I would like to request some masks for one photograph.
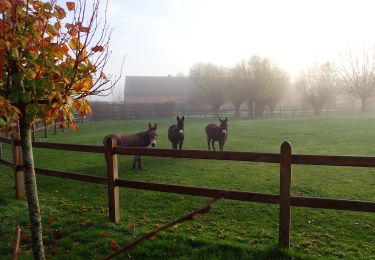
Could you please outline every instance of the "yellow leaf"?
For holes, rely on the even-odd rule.
[[[70,46],[72,50],[76,50],[77,49],[77,45],[78,39],[76,38],[72,38],[69,42],[69,46]]]

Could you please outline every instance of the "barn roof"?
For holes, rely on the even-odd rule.
[[[126,76],[124,94],[126,100],[132,96],[162,96],[169,95],[173,96],[180,95],[190,95],[190,94],[195,86],[194,81],[189,77],[175,77],[141,76]]]

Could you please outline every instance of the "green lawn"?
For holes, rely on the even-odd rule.
[[[375,259],[375,214],[344,211],[298,208],[292,208],[291,250],[281,250],[277,248],[278,234],[278,207],[274,205],[225,200],[217,203],[209,214],[192,222],[183,224],[160,234],[156,240],[145,242],[121,257],[156,259],[305,259],[318,258]],[[208,198],[126,189],[120,189],[121,223],[116,225],[108,221],[107,196],[106,186],[42,176],[37,177],[43,221],[45,243],[48,256],[58,259],[100,258],[114,252],[110,245],[113,239],[121,246],[150,230],[201,206]],[[239,120],[229,119],[229,137],[224,150],[260,152],[278,152],[283,141],[291,141],[294,153],[305,154],[356,155],[375,156],[375,115],[364,116],[251,120]],[[120,156],[119,161],[120,178],[164,183],[277,194],[279,190],[279,165],[260,163],[142,157],[143,171],[131,170],[132,157]],[[292,192],[296,195],[375,201],[375,169],[365,168],[308,166],[293,166]],[[10,258],[10,241],[16,225],[21,225],[23,236],[29,236],[27,206],[25,202],[15,200],[12,170],[0,165],[0,255],[6,259]],[[105,155],[40,149],[34,149],[36,167],[47,168],[100,176],[105,176]],[[110,121],[106,122],[90,122],[80,125],[77,132],[59,132],[57,136],[50,135],[48,142],[84,144],[102,144],[103,135],[113,132],[130,132],[142,131],[147,128],[148,121]],[[185,149],[207,149],[204,127],[211,119],[185,119]],[[175,119],[151,120],[158,123],[158,148],[170,148],[166,131]],[[31,259],[30,243],[23,237],[20,259]],[[127,229],[130,224],[137,226],[134,231]],[[5,146],[5,154],[9,159],[9,147]],[[108,237],[102,236],[105,231],[110,232]],[[43,140],[41,132],[39,140]]]

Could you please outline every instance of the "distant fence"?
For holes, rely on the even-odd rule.
[[[41,132],[43,131],[44,135],[43,133],[44,138],[48,138],[49,130],[51,128],[53,128],[53,132],[56,136],[57,134],[57,128],[60,128],[61,122],[53,122],[52,124],[48,124],[45,120],[39,119],[37,119],[32,126],[32,140],[35,141],[37,132]],[[9,137],[12,133],[19,133],[19,127],[18,122],[14,122],[13,124],[12,122],[10,128],[0,128],[0,138],[1,136],[5,137]],[[74,121],[76,124],[84,122],[87,120],[86,118],[75,114]],[[69,128],[69,124],[67,124],[67,128]],[[63,127],[60,131],[64,131]]]
[[[153,149],[141,148],[129,148],[117,146],[115,139],[108,139],[105,146],[82,145],[38,142],[33,142],[33,147],[38,148],[83,152],[100,153],[106,156],[107,173],[105,177],[87,175],[40,168],[36,168],[35,172],[40,175],[51,176],[80,181],[106,185],[108,186],[109,219],[117,224],[120,220],[120,205],[119,188],[121,187],[198,196],[213,197],[222,190],[210,188],[194,187],[119,179],[117,155],[139,155],[161,157],[186,158],[200,159],[276,163],[280,165],[280,194],[268,194],[230,190],[224,199],[279,204],[279,245],[290,247],[291,206],[303,207],[359,211],[366,212],[375,212],[375,202],[309,197],[291,196],[292,164],[311,165],[365,167],[375,167],[375,157],[333,156],[311,155],[302,155],[292,154],[291,145],[287,142],[281,143],[280,153],[227,152],[226,151],[216,152],[212,151],[190,150]],[[9,167],[13,167],[15,176],[16,197],[22,200],[25,196],[19,135],[13,134],[11,139],[0,137],[0,142],[11,144],[12,148],[12,161],[5,160],[0,151],[0,163]]]
[[[206,110],[182,109],[156,110],[130,110],[118,103],[112,106],[108,102],[108,109],[105,110],[103,106],[99,108],[93,107],[93,113],[92,120],[100,121],[107,120],[124,120],[143,119],[166,118],[177,115],[184,115],[188,118],[192,117],[205,118],[215,117],[218,114],[213,110],[208,109]],[[311,108],[303,107],[280,107],[271,111],[266,109],[260,118],[294,117],[303,117],[314,116],[314,112]],[[360,107],[343,105],[324,108],[322,110],[322,115],[360,114]],[[223,116],[235,117],[235,111],[232,109],[220,109],[219,114]],[[239,118],[248,118],[248,109],[241,109],[239,112]]]

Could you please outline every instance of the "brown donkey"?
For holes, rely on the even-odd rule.
[[[208,145],[208,150],[210,150],[210,143],[212,144],[212,148],[215,152],[215,150],[214,142],[217,141],[219,142],[220,151],[223,151],[224,144],[227,138],[228,134],[228,126],[227,122],[228,120],[227,116],[223,121],[219,116],[220,123],[221,123],[219,127],[215,124],[210,124],[206,126],[207,141]]]
[[[113,137],[117,140],[117,145],[119,146],[130,147],[147,147],[151,144],[153,148],[156,144],[157,135],[156,130],[157,130],[157,126],[156,122],[152,128],[152,126],[150,122],[149,125],[149,129],[143,132],[138,133],[134,134],[111,134],[104,137],[103,142],[105,146],[108,138]],[[138,169],[141,170],[141,157],[140,155],[136,155],[135,154],[133,163],[132,168],[135,169],[138,162]]]

